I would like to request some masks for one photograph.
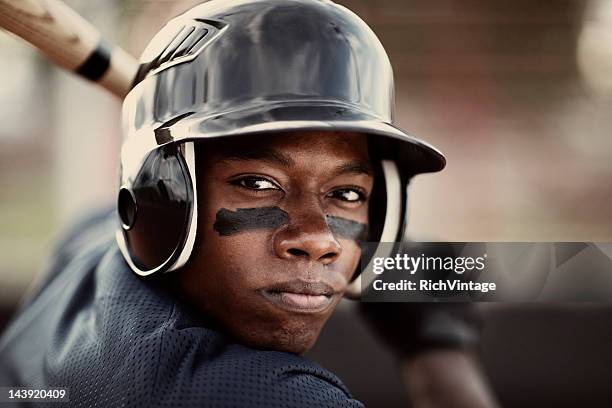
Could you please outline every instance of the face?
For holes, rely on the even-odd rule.
[[[198,201],[198,236],[190,262],[181,270],[173,274],[183,295],[200,311],[210,317],[238,341],[256,348],[302,353],[313,345],[323,325],[341,298],[359,262],[360,252],[358,241],[366,233],[368,218],[368,199],[373,186],[373,178],[368,156],[366,137],[360,134],[303,132],[287,134],[268,135],[237,142],[203,142],[196,148]]]

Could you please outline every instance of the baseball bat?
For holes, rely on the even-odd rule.
[[[9,31],[31,44],[56,64],[80,76],[96,83],[120,98],[124,98],[131,88],[138,66],[136,59],[120,48],[111,44],[103,39],[99,31],[88,22],[60,0],[0,0],[0,27]]]

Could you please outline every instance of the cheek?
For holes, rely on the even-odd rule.
[[[189,289],[199,291],[198,306],[204,311],[219,321],[234,334],[239,334],[248,328],[252,322],[257,322],[262,319],[256,317],[267,312],[262,308],[262,302],[258,299],[256,290],[265,285],[264,279],[266,275],[262,269],[261,254],[265,249],[261,247],[265,241],[248,239],[247,234],[230,237],[221,237],[215,231],[204,234],[201,244],[198,248],[197,259],[191,272],[197,279],[191,281]]]
[[[255,289],[261,287],[263,282],[265,259],[269,251],[268,242],[262,234],[252,233],[247,233],[228,237],[220,235],[214,231],[208,231],[200,236],[203,236],[197,251],[201,275],[214,276],[216,281],[235,289]],[[208,228],[212,228],[209,224]]]

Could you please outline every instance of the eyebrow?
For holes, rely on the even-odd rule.
[[[223,157],[220,161],[233,160],[243,161],[252,160],[257,160],[283,165],[281,166],[290,167],[296,164],[291,157],[276,150],[267,148],[262,148],[260,149],[252,150],[248,151],[232,152]]]
[[[359,175],[360,174],[373,175],[372,168],[368,165],[364,163],[360,162],[349,162],[340,165],[335,168],[333,174],[339,175],[342,174],[355,174]]]
[[[230,152],[219,161],[235,160],[239,161],[258,160],[281,165],[285,167],[291,167],[295,165],[295,161],[289,156],[277,150],[270,148],[262,148],[248,151],[245,150],[236,152],[237,151]],[[350,161],[337,166],[333,169],[332,174],[336,175],[347,174],[360,174],[373,175],[373,171],[370,165],[366,163],[354,161]]]

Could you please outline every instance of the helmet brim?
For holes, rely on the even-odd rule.
[[[208,115],[201,113],[195,113],[183,118],[166,128],[174,141],[186,141],[245,135],[251,135],[274,132],[309,131],[329,131],[356,132],[380,137],[371,138],[381,157],[396,161],[402,173],[412,175],[440,171],[445,167],[446,161],[444,155],[436,148],[394,125],[387,123],[352,106],[346,104],[329,102],[310,103],[306,104],[302,102],[290,103],[285,101],[281,103],[264,103],[260,105]]]

